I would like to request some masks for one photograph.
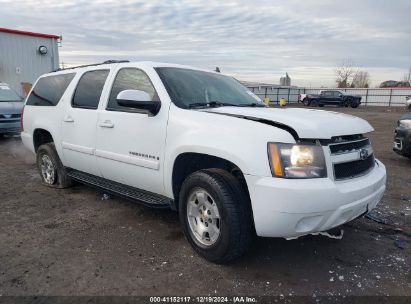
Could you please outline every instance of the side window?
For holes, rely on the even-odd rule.
[[[93,71],[85,72],[80,79],[75,91],[72,101],[72,105],[74,108],[97,109],[103,88],[107,77],[109,73],[109,70],[97,70]]]
[[[333,93],[329,91],[325,91],[324,90],[323,95],[327,96],[331,96],[332,94]]]
[[[146,73],[138,69],[134,68],[122,68],[117,74],[112,87],[107,107],[107,110],[120,111],[135,111],[135,110],[125,107],[118,105],[117,100],[117,96],[121,91],[130,89],[143,91],[149,94],[153,102],[159,100],[156,92],[149,78]]]
[[[56,106],[60,100],[76,73],[69,73],[67,74],[60,74],[53,76],[47,76],[39,79],[32,91],[27,99],[26,105],[37,106]]]

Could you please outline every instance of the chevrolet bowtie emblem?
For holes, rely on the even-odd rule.
[[[363,160],[367,158],[369,154],[367,149],[361,149],[359,153],[359,156],[361,160]]]

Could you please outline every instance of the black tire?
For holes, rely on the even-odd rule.
[[[72,186],[73,183],[70,177],[67,176],[66,168],[63,166],[55,148],[54,143],[48,143],[40,146],[37,151],[36,160],[37,166],[43,185],[54,188],[66,188]],[[42,162],[45,155],[51,162],[53,166],[54,178],[52,181],[47,181],[45,177],[42,172]]]
[[[179,208],[179,215],[183,231],[190,244],[199,255],[211,262],[220,264],[229,262],[243,255],[249,247],[255,234],[253,227],[252,212],[249,197],[247,193],[236,178],[226,171],[219,169],[209,169],[195,172],[188,177],[183,183],[180,193]],[[217,206],[220,217],[219,220],[219,235],[213,244],[207,246],[199,242],[193,232],[188,221],[187,210],[188,201],[192,194],[199,189],[203,189],[212,196]]]
[[[359,105],[359,103],[355,101],[352,101],[351,104],[351,108],[357,108]]]
[[[302,102],[304,106],[310,106],[311,101],[307,98],[305,98]]]
[[[318,106],[318,101],[316,99],[312,99],[310,103],[310,105],[316,107],[314,106]]]
[[[345,104],[347,104],[346,100],[341,100],[341,102],[337,105],[340,107],[346,107],[347,105]]]

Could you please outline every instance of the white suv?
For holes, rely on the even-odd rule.
[[[113,62],[62,70],[44,75],[36,83],[26,102],[24,113],[22,139],[25,145],[37,155],[37,164],[44,185],[59,188],[70,186],[73,180],[103,189],[108,192],[138,201],[149,206],[170,208],[178,211],[184,232],[189,242],[198,253],[210,261],[221,263],[234,259],[245,252],[254,236],[293,238],[330,229],[354,219],[373,209],[380,200],[385,190],[386,174],[384,165],[375,159],[369,139],[364,135],[374,130],[369,123],[357,117],[331,112],[293,108],[283,109],[265,107],[261,100],[232,77],[187,66],[148,62]]]

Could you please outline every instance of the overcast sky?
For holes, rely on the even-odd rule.
[[[63,35],[60,60],[69,65],[97,62],[108,59],[148,60],[186,64],[211,69],[218,65],[222,71],[243,80],[278,83],[280,76],[288,72],[294,85],[318,86],[334,84],[334,68],[348,58],[370,74],[373,87],[384,80],[393,79],[400,80],[411,65],[411,0],[384,1],[380,0],[350,0],[338,1],[324,0],[302,1],[293,0],[283,1],[227,1],[199,1],[187,0],[139,1],[135,0],[119,1],[102,0],[98,1],[42,1],[12,1],[0,0],[0,26],[17,29]]]

